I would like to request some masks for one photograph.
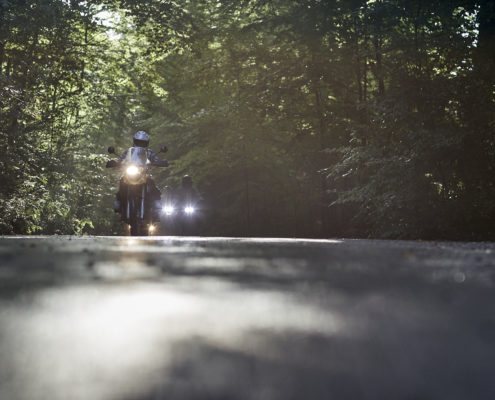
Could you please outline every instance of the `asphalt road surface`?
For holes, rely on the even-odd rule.
[[[152,238],[104,237],[0,237],[0,400],[35,399],[65,400],[248,399],[287,400],[294,399],[495,399],[495,244],[353,240],[247,239],[156,237]]]

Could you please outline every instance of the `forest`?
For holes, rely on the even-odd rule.
[[[111,235],[125,232],[112,208],[119,176],[105,168],[110,144],[121,152],[130,146],[136,130],[148,131],[153,149],[166,144],[170,166],[154,174],[159,189],[179,187],[182,176],[189,173],[202,197],[201,234],[221,236],[358,237],[438,240],[495,240],[495,0],[0,0],[0,234],[72,234]]]

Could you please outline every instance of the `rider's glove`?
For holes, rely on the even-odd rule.
[[[168,167],[169,164],[167,160],[161,160],[159,161],[153,163],[153,164],[160,167]]]

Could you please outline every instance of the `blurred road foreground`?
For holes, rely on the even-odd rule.
[[[52,400],[263,399],[287,400],[294,399],[495,399],[495,243],[412,242],[408,241],[271,239],[149,237],[1,237],[0,242],[0,400],[48,399]]]

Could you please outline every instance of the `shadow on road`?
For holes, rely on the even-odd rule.
[[[282,399],[438,399],[490,398],[495,391],[493,360],[495,356],[495,307],[493,245],[371,241],[298,241],[153,238],[144,240],[123,238],[0,240],[0,398],[36,399],[41,391],[50,399]]]

